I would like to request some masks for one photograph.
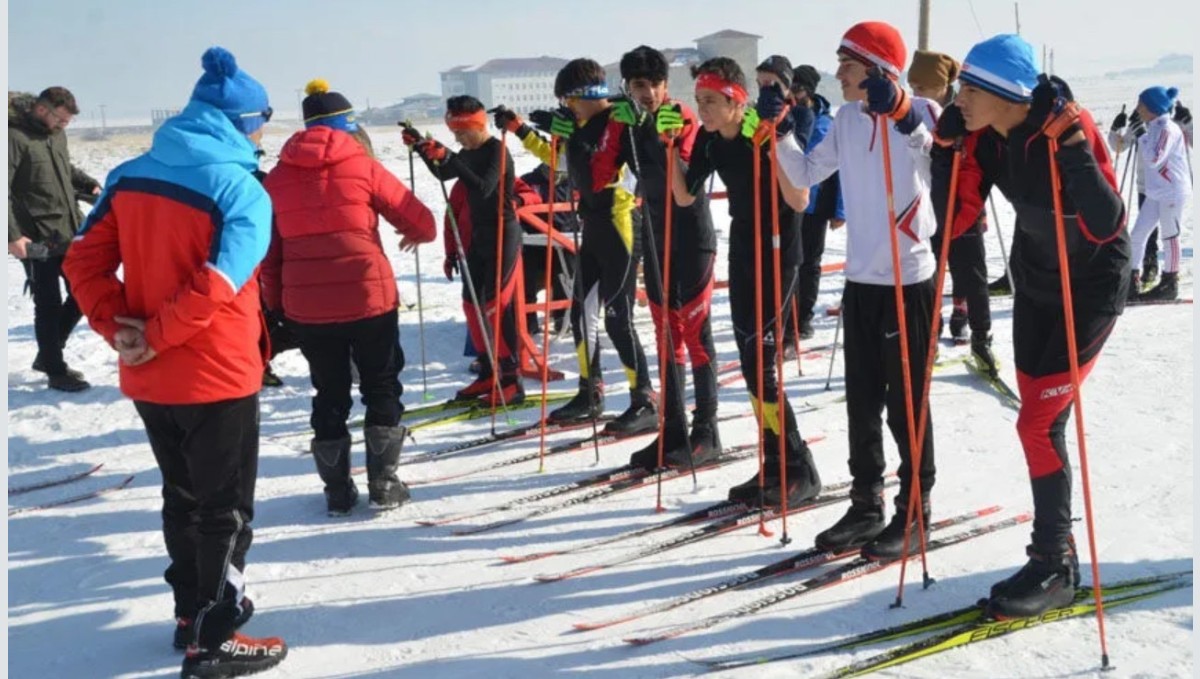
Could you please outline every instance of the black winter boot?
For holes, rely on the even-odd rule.
[[[561,423],[577,422],[597,418],[604,412],[604,392],[602,383],[580,378],[579,390],[573,398],[562,406],[550,412],[546,419],[550,422]]]
[[[1005,619],[1040,615],[1050,609],[1068,605],[1073,601],[1080,579],[1078,560],[1072,541],[1059,550],[1042,550],[1030,544],[1026,550],[1029,560],[1017,573],[993,586],[987,606],[987,615],[997,619]]]
[[[693,462],[697,466],[711,462],[719,458],[723,451],[719,433],[719,428],[715,415],[702,415],[698,413],[693,416],[691,432],[689,438]]]
[[[967,302],[965,298],[954,298],[953,303],[953,307],[949,323],[949,328],[950,338],[957,344],[964,344],[968,339],[967,329],[968,319]]]
[[[1137,296],[1137,300],[1154,301],[1168,301],[1178,299],[1178,272],[1164,272],[1158,285],[1143,294]]]
[[[867,492],[850,490],[851,505],[844,516],[828,529],[818,534],[815,540],[815,546],[820,549],[841,553],[858,549],[876,537],[884,528],[884,501],[879,491]]]
[[[375,509],[385,510],[397,508],[410,499],[409,489],[398,477],[396,472],[407,431],[406,426],[398,425],[394,427],[382,426],[364,426],[364,434],[367,451],[367,465],[368,487],[370,506]]]
[[[658,427],[657,409],[653,392],[648,387],[630,392],[630,406],[616,418],[608,423],[604,428],[603,433],[627,436],[654,431]]]
[[[911,522],[907,521],[908,491],[902,491],[895,499],[895,514],[886,527],[873,539],[863,546],[862,556],[873,561],[899,559],[904,553],[903,548],[904,536],[907,529],[910,533],[908,554],[917,554],[920,549],[920,537],[918,533],[917,520],[922,521],[927,535],[929,526],[930,508],[928,494],[922,493],[922,505]]]
[[[350,460],[351,438],[347,436],[341,439],[321,441],[313,440],[311,444],[311,450],[319,475],[325,486],[324,490],[328,514],[332,516],[346,516],[357,503],[358,491],[350,475]]]
[[[993,377],[998,377],[998,366],[992,350],[992,337],[990,333],[974,332],[971,337],[971,359],[979,370]]]

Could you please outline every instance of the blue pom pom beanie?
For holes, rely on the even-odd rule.
[[[1029,103],[1032,99],[1032,91],[1036,87],[1039,70],[1036,65],[1032,46],[1016,34],[1001,34],[977,44],[970,50],[962,65],[960,81],[968,85],[980,88],[1006,100],[1017,103]]]
[[[1156,115],[1163,115],[1169,112],[1174,106],[1176,97],[1178,96],[1178,89],[1173,87],[1169,88],[1165,88],[1160,86],[1156,86],[1145,89],[1139,96],[1139,102]]]
[[[192,100],[201,101],[217,108],[228,116],[236,128],[244,134],[251,134],[262,126],[270,116],[270,108],[266,90],[260,83],[239,67],[233,54],[221,47],[210,47],[202,56],[203,73],[193,89]]]

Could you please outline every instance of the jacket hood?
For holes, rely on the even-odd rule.
[[[258,167],[254,144],[243,134],[236,129],[223,112],[208,104],[193,100],[177,115],[169,119],[155,132],[149,155],[157,161],[171,167],[187,167],[223,163],[237,163],[252,171]]]
[[[325,126],[319,125],[295,133],[285,144],[281,151],[280,162],[300,167],[314,168],[335,164],[356,156],[365,155],[366,151],[358,141],[348,133]]]
[[[822,95],[814,93],[810,97],[813,102],[813,112],[815,117],[818,117],[829,114],[831,107],[830,102]]]
[[[16,127],[43,134],[48,134],[49,130],[40,120],[33,115],[33,109],[37,100],[36,94],[10,91],[8,103],[8,127]]]

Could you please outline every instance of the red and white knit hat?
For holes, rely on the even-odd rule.
[[[877,66],[893,77],[898,79],[907,62],[907,48],[898,30],[891,25],[883,22],[870,21],[856,24],[845,33],[839,46],[838,53],[847,55],[870,66]]]

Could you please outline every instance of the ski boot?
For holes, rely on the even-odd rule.
[[[347,436],[340,439],[320,441],[312,440],[310,449],[317,467],[318,474],[325,485],[324,492],[328,516],[347,516],[357,503],[358,491],[350,475],[350,460],[351,438]]]
[[[818,549],[841,553],[860,548],[876,538],[884,529],[884,502],[879,490],[863,492],[853,488],[850,493],[851,504],[844,516],[832,526],[816,536],[815,545]]]
[[[922,494],[922,504],[918,515],[914,515],[911,522],[907,521],[908,492],[903,491],[895,497],[895,513],[892,520],[871,540],[863,546],[861,556],[873,561],[898,559],[903,555],[903,543],[906,530],[910,531],[908,550],[909,555],[919,552],[920,546],[920,538],[917,532],[917,520],[923,521],[924,529],[928,535],[930,510],[928,495]]]

